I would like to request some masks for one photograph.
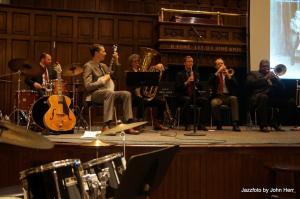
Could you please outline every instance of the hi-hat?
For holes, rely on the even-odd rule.
[[[36,133],[19,126],[16,125],[10,122],[1,120],[3,121],[0,121],[0,126],[7,128],[5,129],[0,129],[0,142],[3,142],[9,144],[25,147],[29,148],[42,149],[50,149],[54,147],[54,144],[46,138]]]
[[[97,140],[87,143],[82,144],[82,146],[89,146],[102,147],[111,146],[112,144],[107,143],[100,141],[102,140],[97,139]]]
[[[116,133],[130,129],[146,124],[148,122],[143,121],[145,122],[138,122],[127,124],[123,124],[123,123],[116,126],[103,132],[102,131],[102,135],[116,135]]]
[[[76,65],[78,66],[68,67],[64,68],[62,72],[62,76],[69,77],[71,77],[79,75],[84,72],[83,71],[83,69],[79,66],[81,65]]]

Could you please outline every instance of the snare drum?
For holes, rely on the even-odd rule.
[[[43,118],[46,112],[49,110],[50,106],[49,106],[47,101],[49,97],[50,96],[46,96],[39,98],[33,105],[31,111],[32,109],[32,118],[36,125],[42,129],[46,128],[45,127],[43,120]]]
[[[84,187],[82,179],[83,169],[82,171],[81,163],[79,159],[67,159],[65,160],[57,161],[26,170],[20,172],[20,178],[22,186],[25,191],[25,195],[28,198],[58,199],[66,198],[69,199],[77,199],[88,198],[84,191]]]
[[[57,95],[58,93],[58,79],[53,79],[55,80],[51,80],[51,84],[53,89],[52,91],[54,95]],[[65,95],[66,95],[68,91],[67,90],[66,84],[63,79],[62,81],[61,79],[61,84],[62,94]]]
[[[117,189],[120,183],[120,179],[122,175],[125,170],[125,159],[124,159],[122,154],[120,153],[115,153],[113,154],[107,155],[103,157],[91,160],[87,162],[83,163],[83,168],[85,173],[92,174],[96,174],[101,185],[102,189],[105,187],[106,190],[102,190],[101,189],[101,193],[106,192],[106,195],[108,198],[113,196],[113,192]]]
[[[20,94],[20,96],[19,107],[17,107],[21,110],[29,111],[29,110],[32,105],[36,100],[37,98],[38,100],[38,93],[36,91],[30,90],[21,90],[16,92],[16,100],[18,100],[18,94]]]

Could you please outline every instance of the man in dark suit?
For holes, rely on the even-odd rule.
[[[278,112],[273,112],[273,117],[269,121],[269,111],[272,107],[281,108],[283,104],[281,99],[278,93],[284,91],[285,87],[282,81],[274,73],[270,71],[270,62],[267,60],[261,60],[259,66],[259,71],[250,72],[247,77],[247,86],[249,90],[250,94],[250,108],[255,109],[258,117],[257,119],[262,132],[269,132],[268,126],[272,127],[277,131],[283,131],[280,127],[279,116]]]
[[[45,72],[41,75],[36,76],[32,77],[29,77],[25,79],[25,83],[30,86],[31,89],[36,90],[39,94],[40,97],[44,95],[45,94],[45,90],[48,84],[49,85],[50,85],[50,81],[57,78],[57,76],[56,72],[52,66],[52,59],[50,54],[46,53],[42,53],[40,56],[40,61],[39,66],[43,69],[41,70]]]
[[[195,85],[196,91],[195,90],[196,97],[196,104],[194,105],[201,107],[201,112],[199,120],[198,129],[201,130],[207,131],[207,129],[204,124],[207,120],[207,114],[209,111],[209,102],[207,97],[206,96],[202,96],[199,92],[200,86],[198,79],[199,75],[198,74],[193,68],[193,58],[190,56],[186,56],[184,59],[184,65],[185,69],[184,70],[177,73],[176,80],[176,90],[179,102],[182,106],[183,116],[183,122],[185,126],[185,130],[190,130],[190,124],[193,119],[189,111],[189,106],[193,104],[193,99],[194,91],[193,93],[194,84],[197,84]]]
[[[221,105],[226,105],[230,106],[231,111],[233,131],[241,131],[238,124],[239,120],[239,111],[237,93],[237,82],[233,74],[231,74],[224,63],[223,59],[219,58],[215,60],[215,67],[216,71],[211,76],[209,80],[209,84],[212,92],[211,106],[213,118],[216,120],[217,130],[222,130],[222,120],[220,110]]]

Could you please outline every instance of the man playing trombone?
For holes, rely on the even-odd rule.
[[[278,94],[282,92],[285,88],[284,84],[274,72],[270,70],[270,62],[267,60],[261,60],[259,66],[259,71],[250,72],[247,77],[247,87],[249,91],[250,95],[250,109],[255,110],[257,115],[257,121],[260,127],[260,131],[265,132],[269,132],[268,126],[273,127],[277,131],[284,131],[280,127],[279,116],[279,112],[274,110],[281,109],[282,103]],[[272,118],[269,120],[269,110],[273,110]]]
[[[234,72],[232,69],[228,69],[224,63],[223,59],[219,58],[215,60],[215,66],[216,72],[212,74],[209,80],[209,84],[211,89],[212,95],[211,106],[212,112],[212,116],[215,120],[217,128],[217,130],[222,130],[222,120],[220,110],[222,105],[226,105],[230,106],[231,111],[233,131],[241,131],[239,127],[239,111],[238,98],[236,97],[237,91],[237,82],[234,76]]]

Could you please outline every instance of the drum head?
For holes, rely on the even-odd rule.
[[[97,158],[84,163],[83,164],[83,168],[86,169],[91,167],[95,165],[102,164],[106,162],[109,162],[117,158],[118,158],[122,157],[122,153],[115,153],[113,154],[107,155],[103,157]]]
[[[49,106],[47,101],[49,97],[48,96],[44,96],[40,98],[33,104],[32,109],[32,116],[33,120],[37,126],[38,126],[42,129],[45,129],[45,124],[44,126],[43,118],[46,112],[49,110],[50,106]]]

